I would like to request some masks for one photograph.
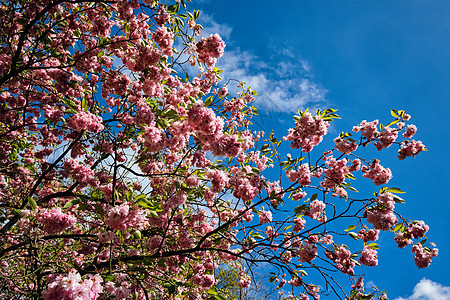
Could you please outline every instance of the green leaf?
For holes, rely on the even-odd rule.
[[[349,173],[345,175],[345,178],[350,179],[356,180],[355,176],[351,173]]]
[[[397,110],[393,109],[391,109],[391,115],[396,118],[398,118],[399,117],[398,112]]]
[[[397,223],[393,229],[394,233],[395,232],[401,229],[404,225],[403,223],[398,223],[398,225]]]
[[[210,96],[205,100],[204,105],[206,107],[207,107],[212,104],[213,100],[213,96]]]
[[[357,240],[359,239],[358,234],[354,232],[349,232],[348,235],[354,239]]]
[[[305,276],[308,276],[308,273],[304,270],[300,270],[299,272]]]
[[[179,10],[179,6],[178,4],[176,5],[172,5],[168,6],[167,10],[170,14],[174,14],[178,12]]]
[[[86,98],[84,96],[82,99],[81,105],[82,103],[82,108],[83,112],[87,112],[88,111],[88,107]]]
[[[142,237],[142,235],[140,231],[138,230],[137,230],[133,233],[133,237],[136,239],[141,239]]]
[[[207,292],[207,293],[212,295],[216,295],[217,293],[213,288],[209,288]]]
[[[62,102],[70,108],[76,110],[78,113],[78,108],[76,104],[72,99],[68,98],[64,98],[63,97]],[[66,111],[67,113],[67,110]]]
[[[104,211],[102,207],[98,204],[94,204],[94,207],[99,215],[104,216]]]
[[[264,239],[264,237],[260,235],[262,234],[258,233],[254,233],[253,236],[255,239]]]
[[[360,192],[358,190],[353,187],[349,186],[348,188],[347,186],[347,189],[355,192]]]
[[[64,209],[69,208],[82,202],[78,199],[72,199],[63,206]]]
[[[138,201],[142,199],[146,199],[146,195],[145,194],[141,194],[135,197],[135,201]]]
[[[37,208],[37,204],[35,200],[32,197],[28,197],[28,203],[31,209],[31,210],[35,210]]]
[[[375,250],[379,249],[381,248],[377,245],[379,244],[373,243],[371,243],[367,245],[369,247]]]
[[[405,203],[405,200],[398,196],[394,194],[393,195],[393,200],[397,203]]]
[[[358,227],[354,225],[352,225],[348,226],[345,230],[345,232],[351,231],[352,230]]]
[[[18,209],[14,209],[13,208],[12,213],[17,216],[21,216],[22,214],[22,210]]]
[[[388,127],[397,123],[401,120],[400,119],[396,119],[394,120],[387,125],[385,126]]]
[[[391,188],[389,188],[385,191],[387,192],[396,193],[407,193],[398,188],[394,187]]]
[[[156,211],[152,210],[148,212],[150,213],[149,214],[153,217],[158,218],[159,217]]]
[[[310,199],[312,201],[316,199],[317,199],[318,195],[318,193],[316,193],[312,195]]]
[[[294,213],[297,214],[301,212],[301,211],[308,210],[309,208],[309,206],[305,204],[303,204],[298,206],[294,209]]]
[[[71,109],[67,109],[66,108],[65,113],[77,114],[78,112],[78,110],[70,108]]]
[[[200,11],[199,10],[195,10],[194,13],[194,19],[197,20],[198,19],[200,15]]]
[[[178,114],[175,110],[171,109],[165,113],[165,115],[167,118],[172,120],[173,119],[177,119],[179,118]]]

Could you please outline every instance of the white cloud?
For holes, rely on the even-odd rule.
[[[406,298],[399,297],[394,300],[450,300],[450,287],[444,286],[440,284],[425,278],[422,278],[418,284],[414,287],[412,295]]]
[[[248,51],[242,51],[238,48],[230,51],[225,51],[224,55],[218,62],[217,66],[224,70],[223,75],[226,79],[234,79],[246,82],[246,84],[259,93],[256,99],[256,105],[260,108],[273,111],[286,112],[295,112],[299,109],[303,109],[309,107],[323,106],[325,103],[325,95],[327,91],[314,81],[310,72],[310,67],[307,61],[300,59],[288,59],[285,55],[285,59],[277,63],[273,63],[273,61],[266,61]]]
[[[233,28],[225,24],[220,24],[216,22],[213,18],[213,16],[203,13],[201,13],[198,23],[202,25],[204,29],[201,34],[202,37],[206,37],[212,34],[218,33],[223,39],[229,39]]]
[[[217,67],[225,71],[221,74],[225,80],[235,79],[244,82],[259,94],[256,98],[255,104],[260,108],[271,111],[286,112],[296,112],[298,109],[324,107],[326,102],[325,99],[326,90],[313,80],[310,64],[287,45],[267,45],[272,54],[270,58],[264,59],[256,55],[251,51],[242,50],[239,48],[232,48],[230,45],[225,48],[224,56],[218,60]],[[211,15],[202,14],[199,22],[205,28],[201,36],[208,36],[217,32],[223,38],[226,43],[231,44],[232,34],[233,28],[225,24],[218,24]],[[229,84],[230,92],[238,91],[234,89],[236,85],[232,82]],[[234,40],[233,44],[237,44]]]

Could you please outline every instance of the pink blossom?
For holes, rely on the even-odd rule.
[[[385,192],[378,195],[377,201],[381,204],[386,208],[390,210],[393,210],[395,206],[395,203],[393,199],[393,194],[392,194],[388,192]]]
[[[300,232],[305,226],[303,225],[307,222],[302,218],[300,217],[296,217],[298,218],[294,219],[294,223],[295,225],[293,227],[293,231],[296,232]]]
[[[407,228],[407,234],[416,239],[424,237],[426,233],[429,229],[429,226],[424,223],[424,221],[416,221],[412,222],[411,226]]]
[[[394,225],[398,222],[398,220],[391,210],[387,210],[375,209],[373,210],[368,210],[366,211],[367,219],[368,222],[373,225],[374,229],[378,229],[386,231],[388,230]]]
[[[375,145],[378,150],[382,150],[383,148],[387,148],[391,146],[394,143],[398,136],[398,131],[395,129],[390,127],[386,127],[378,134],[379,142],[375,143]]]
[[[209,38],[202,38],[196,45],[196,51],[198,54],[198,59],[201,63],[205,63],[206,65],[211,66],[215,65],[217,58],[221,57],[224,52],[225,44],[217,33],[208,37]]]
[[[379,160],[376,159],[375,158],[369,168],[365,166],[362,167],[363,175],[364,178],[368,178],[372,180],[373,180],[374,184],[378,186],[386,183],[389,182],[392,177],[392,173],[390,169],[382,167],[379,163]]]
[[[61,211],[61,208],[57,207],[52,209],[40,209],[36,214],[36,218],[43,226],[44,231],[50,234],[57,234],[67,230],[72,227],[76,220],[74,216],[66,214]]]
[[[303,199],[307,194],[307,193],[302,191],[297,193],[296,193],[292,195],[292,199],[295,201],[297,201]]]
[[[399,231],[395,237],[394,236],[394,241],[397,243],[399,248],[403,248],[409,244],[412,244],[412,242],[408,236],[408,235],[403,233]]]
[[[363,120],[360,124],[359,126],[355,126],[353,127],[353,131],[358,132],[362,132],[362,135],[368,139],[371,139],[375,137],[378,132],[377,130],[378,120],[375,120],[371,122],[367,122],[366,120]]]
[[[311,261],[316,257],[318,253],[317,246],[313,244],[305,243],[304,243],[301,248],[302,249],[297,250],[296,253],[299,257],[300,258],[299,261],[302,262],[307,262]]]
[[[421,141],[417,141],[413,140],[411,141],[407,141],[403,142],[401,147],[398,151],[399,154],[397,156],[400,160],[404,160],[407,157],[413,156],[413,157],[426,149],[424,145],[423,145]]]
[[[311,182],[311,175],[309,167],[309,165],[305,163],[301,165],[298,169],[298,171],[290,170],[286,171],[286,175],[289,179],[291,182],[295,182],[298,180],[299,185],[305,186],[309,185]]]
[[[364,243],[367,243],[369,241],[377,241],[379,237],[379,230],[375,230],[371,229],[367,231],[365,229],[361,229],[358,233],[358,237],[362,239]]]
[[[307,113],[296,122],[296,127],[289,130],[288,135],[282,139],[286,140],[291,141],[291,148],[296,149],[301,149],[305,152],[311,152],[314,146],[318,145],[323,139],[323,136],[327,134],[327,128],[330,126],[329,123],[317,117],[313,117],[310,113]]]
[[[97,133],[103,130],[104,128],[101,116],[96,116],[88,111],[86,112],[79,112],[67,120],[67,125],[77,132],[86,131]]]
[[[260,218],[259,224],[262,224],[267,223],[272,221],[272,213],[269,211],[263,211],[265,210],[261,211],[260,215],[259,216],[259,220]]]
[[[169,56],[173,56],[172,47],[174,41],[174,37],[173,33],[168,31],[166,27],[162,26],[164,27],[159,27],[154,33],[153,31],[152,37],[158,44],[163,54]]]
[[[250,286],[251,282],[251,278],[247,275],[242,274],[238,283],[238,286],[241,288],[245,288]]]
[[[90,300],[98,299],[103,290],[101,284],[103,280],[99,275],[89,276],[88,275],[86,279],[82,280],[80,275],[75,270],[71,270],[66,276],[59,276],[55,278],[48,284],[47,289],[42,292],[42,297],[46,300],[56,300],[60,299],[75,300],[83,299]]]
[[[358,147],[358,146],[355,141],[349,141],[345,139],[338,137],[334,139],[335,145],[336,143],[335,149],[336,149],[340,152],[347,155],[355,151]]]
[[[310,218],[314,219],[318,219],[320,215],[324,212],[326,206],[325,203],[319,200],[314,200],[314,201],[310,203],[309,207],[310,209],[308,215]]]
[[[365,265],[368,266],[374,266],[378,265],[377,252],[376,250],[368,246],[365,246],[361,254],[361,256],[359,260],[360,263]]]
[[[413,136],[417,131],[417,127],[415,125],[411,124],[406,127],[406,131],[403,133],[403,137],[405,138],[409,138],[413,137]]]
[[[418,243],[412,247],[412,251],[414,254],[414,260],[418,268],[425,268],[429,266],[433,257],[436,257],[438,254],[438,250],[439,249],[435,248],[431,250],[425,247],[425,248],[419,243]]]
[[[329,189],[333,188],[337,185],[342,184],[345,180],[345,176],[350,172],[347,166],[347,160],[345,159],[337,160],[332,157],[328,157],[326,163],[325,163],[328,168],[323,171],[326,177],[321,184],[323,188]]]

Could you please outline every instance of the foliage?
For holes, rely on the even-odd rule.
[[[300,299],[333,293],[341,298],[368,299],[372,297],[354,277],[356,266],[377,266],[378,231],[393,231],[400,248],[411,244],[417,267],[426,267],[438,252],[426,243],[427,224],[403,218],[394,208],[405,201],[398,196],[401,190],[387,185],[393,173],[377,160],[363,157],[365,147],[373,143],[378,150],[398,145],[399,160],[426,150],[422,143],[411,139],[416,130],[414,125],[404,125],[410,116],[401,110],[392,110],[393,121],[384,127],[376,121],[362,123],[352,129],[357,135],[342,133],[334,141],[333,150],[315,154],[315,147],[321,143],[331,122],[339,117],[334,109],[315,112],[299,111],[294,126],[283,139],[252,130],[251,118],[257,111],[251,104],[256,93],[240,83],[238,94],[230,95],[215,64],[223,53],[225,44],[219,36],[199,37],[202,27],[197,22],[200,12],[187,10],[185,0],[161,4],[156,0],[92,0],[0,1],[0,297],[4,299],[222,299],[214,288],[218,265],[234,263],[239,278],[237,285],[243,289],[251,285],[251,274],[243,262],[251,264],[269,263],[273,269],[269,281],[281,290],[287,282]],[[353,183],[360,171],[378,187],[375,195],[358,197]],[[348,294],[333,277],[334,272],[346,273],[355,285]],[[271,181],[264,176],[268,168],[278,169],[280,178]],[[322,275],[323,283],[309,281],[308,271]],[[281,143],[290,143],[294,156],[282,153]],[[334,225],[343,220],[349,225],[345,231]],[[285,213],[296,201],[300,201],[287,217]]]

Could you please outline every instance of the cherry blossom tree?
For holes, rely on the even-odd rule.
[[[334,109],[300,112],[294,118],[292,127],[283,138],[253,130],[251,121],[257,110],[251,105],[257,93],[239,82],[237,94],[230,94],[227,87],[235,81],[224,82],[215,63],[223,55],[225,43],[219,35],[201,36],[202,26],[197,23],[200,12],[186,7],[187,0],[160,2],[156,0],[21,0],[0,1],[0,298],[5,299],[225,299],[215,288],[215,270],[222,265],[233,265],[239,277],[237,285],[244,289],[252,284],[251,267],[265,262],[273,268],[269,280],[277,289],[292,291],[288,298],[309,299],[331,294],[342,299],[386,299],[386,295],[367,292],[356,273],[359,266],[377,266],[377,240],[382,231],[391,232],[400,249],[410,245],[418,268],[427,267],[437,252],[433,244],[426,244],[425,235],[429,228],[423,221],[408,220],[396,211],[397,205],[405,201],[397,195],[403,190],[388,185],[393,173],[379,160],[364,156],[365,150],[373,145],[379,150],[398,146],[398,158],[402,160],[426,150],[422,143],[412,139],[417,129],[414,125],[404,125],[411,117],[402,110],[391,110],[393,121],[385,126],[376,121],[364,121],[353,128],[353,133],[341,133],[326,152],[317,151],[332,121],[339,118]],[[376,187],[375,196],[355,193],[355,178],[369,178]],[[334,278],[336,273],[346,274],[353,286],[351,291]],[[307,274],[314,272],[321,276],[321,282],[312,282]],[[284,153],[282,144],[291,145],[294,155]],[[343,221],[349,226],[344,230],[335,227]],[[268,178],[275,173],[280,174],[274,179]]]

